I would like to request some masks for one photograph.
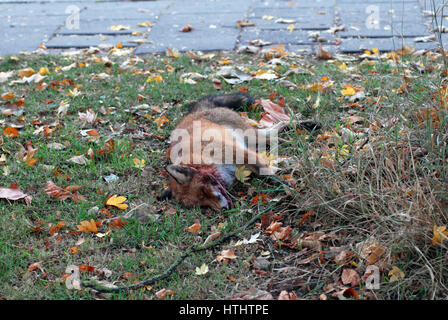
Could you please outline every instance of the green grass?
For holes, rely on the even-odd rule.
[[[156,292],[164,288],[175,291],[165,299],[226,299],[253,287],[271,292],[275,299],[283,289],[305,299],[316,299],[325,291],[329,297],[341,288],[340,275],[344,268],[353,268],[362,276],[368,263],[358,252],[348,264],[338,265],[333,258],[342,250],[355,252],[356,245],[374,236],[385,253],[381,262],[381,290],[366,290],[364,283],[355,287],[361,298],[408,299],[446,298],[446,243],[431,245],[433,225],[447,225],[447,108],[440,96],[443,68],[440,60],[432,61],[424,57],[402,56],[398,65],[388,58],[369,64],[356,59],[345,63],[352,70],[344,71],[337,60],[328,62],[292,55],[281,58],[282,64],[273,68],[281,77],[297,64],[309,73],[290,74],[287,79],[297,85],[298,89],[290,90],[275,81],[255,80],[232,86],[222,80],[222,90],[217,91],[208,78],[194,85],[178,81],[185,72],[197,72],[211,77],[221,66],[221,55],[216,55],[197,63],[185,54],[176,59],[163,56],[146,56],[123,71],[120,65],[130,57],[111,57],[112,66],[92,55],[69,57],[44,55],[40,56],[20,56],[18,62],[6,56],[0,63],[0,72],[29,68],[49,67],[50,75],[43,81],[50,86],[41,91],[36,84],[8,85],[19,78],[17,74],[0,85],[0,93],[12,92],[25,100],[24,118],[0,116],[2,130],[12,124],[21,125],[19,137],[10,138],[4,135],[0,141],[0,154],[6,154],[6,163],[0,166],[0,188],[15,183],[33,199],[28,207],[23,200],[13,201],[0,200],[0,299],[156,299]],[[265,179],[253,178],[247,184],[237,183],[230,190],[235,197],[236,210],[220,213],[197,209],[187,209],[172,201],[158,202],[156,197],[168,182],[163,174],[170,133],[185,113],[188,104],[208,94],[235,92],[244,85],[255,98],[267,99],[272,92],[283,98],[293,114],[318,120],[323,124],[322,131],[312,134],[297,130],[293,125],[280,135],[291,142],[280,145],[280,154],[295,160],[280,173],[291,175],[290,188],[284,188]],[[83,273],[81,278],[103,277],[99,270],[106,268],[112,273],[106,280],[117,285],[128,285],[151,277],[166,270],[188,246],[202,243],[221,224],[223,233],[234,230],[268,205],[286,226],[292,227],[292,239],[303,239],[316,231],[336,237],[322,242],[321,258],[307,263],[298,263],[316,253],[312,248],[293,249],[271,239],[267,234],[253,226],[241,234],[242,239],[261,231],[262,242],[234,247],[229,242],[187,258],[171,276],[149,288],[117,294],[99,294],[86,289],[80,291],[67,289],[63,278],[67,265],[91,265],[97,273]],[[154,206],[145,212],[157,215],[156,222],[142,223],[132,217],[122,228],[109,230],[108,222],[99,227],[99,232],[108,234],[101,238],[86,233],[74,234],[82,220],[107,220],[104,214],[90,208],[105,208],[104,201],[113,194],[125,196],[128,210],[109,208],[112,217],[117,217],[143,203]],[[48,179],[63,188],[72,185],[83,186],[79,191],[87,200],[78,202],[52,200],[44,191]],[[269,61],[255,56],[224,54],[231,64],[252,73],[269,67]],[[99,150],[110,136],[115,140],[115,150],[84,165],[68,162],[71,157]],[[364,87],[367,98],[352,106],[341,93],[345,83]],[[350,128],[360,132],[360,136],[344,140],[341,131],[348,126],[343,120],[352,115],[364,117],[365,121]],[[37,149],[35,167],[27,166],[18,155],[28,141]],[[133,111],[133,107],[142,104],[160,107],[169,121],[160,128],[155,121],[160,115],[150,109]],[[267,274],[257,273],[252,264],[264,252],[269,252]],[[216,256],[224,249],[233,249],[238,258],[226,265],[216,262]],[[330,78],[334,84],[321,93],[305,88],[321,81],[323,76]],[[249,203],[260,192],[281,200],[258,206]],[[97,113],[98,121],[93,124],[82,123],[77,115],[90,109]],[[425,106],[438,108],[437,119],[422,119],[420,109]],[[404,279],[389,283],[391,266],[398,266],[405,274]],[[412,68],[413,62],[434,65],[434,72],[421,74]],[[80,130],[97,129],[101,137],[93,141],[81,135]],[[185,229],[196,222],[202,223],[201,235],[191,234]],[[55,235],[50,235],[49,229],[62,220],[67,224]],[[195,269],[204,263],[211,270],[204,276],[195,275]],[[249,117],[258,120],[263,110],[246,108]],[[47,125],[55,131],[49,137],[34,130]],[[409,79],[407,92],[399,93],[404,73]],[[162,74],[163,82],[145,82],[149,75]],[[67,114],[58,116],[58,108],[63,101],[69,104]],[[65,144],[64,150],[53,150],[47,145],[54,142]],[[145,159],[144,169],[134,167],[133,158]],[[59,69],[74,62],[86,64],[64,71]],[[110,174],[118,176],[118,182],[107,183],[104,177]],[[72,80],[74,85],[50,85],[64,79]],[[82,93],[76,97],[66,96],[75,86]],[[27,269],[35,262],[40,262],[43,271]],[[422,157],[411,153],[422,147],[428,152]],[[100,73],[108,73],[109,79],[93,80]],[[304,222],[300,220],[308,210],[314,214]],[[370,141],[363,150],[358,149],[367,137]],[[304,280],[299,285],[290,281],[291,277]],[[69,249],[78,246],[79,253],[73,254]],[[349,159],[341,152],[345,147],[349,152]],[[328,291],[329,284],[335,284],[335,290]],[[388,125],[393,116],[400,120]],[[5,166],[10,173],[3,175]]]

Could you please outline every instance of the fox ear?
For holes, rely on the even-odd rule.
[[[191,180],[196,173],[196,169],[190,167],[179,165],[168,165],[166,168],[167,172],[180,184],[186,184],[191,181]]]

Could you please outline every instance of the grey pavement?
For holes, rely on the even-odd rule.
[[[428,37],[433,34],[432,19],[426,12],[431,9],[433,0],[316,0],[312,1],[296,0],[157,0],[150,1],[37,0],[0,0],[0,55],[17,54],[22,51],[34,52],[42,43],[51,51],[106,45],[112,46],[121,42],[125,47],[134,47],[137,54],[164,52],[168,48],[181,51],[194,50],[210,51],[221,50],[236,50],[254,40],[262,40],[273,45],[282,44],[289,50],[303,54],[315,52],[320,41],[329,51],[352,53],[374,48],[384,51],[396,50],[404,45],[413,46],[417,49],[432,49],[438,46],[437,42],[415,42],[416,38]],[[237,28],[237,22],[246,19],[251,25]],[[191,32],[180,32],[187,23],[194,27]],[[446,1],[434,0],[437,8]],[[448,41],[448,34],[442,34],[442,39]],[[346,27],[334,33],[335,27]]]

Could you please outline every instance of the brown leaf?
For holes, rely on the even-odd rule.
[[[230,250],[223,250],[220,255],[217,256],[217,261],[226,264],[231,260],[236,259],[237,257],[234,252],[235,251],[228,249]]]
[[[285,227],[277,228],[279,229],[271,234],[271,238],[273,241],[284,240],[289,240],[292,230],[293,229],[289,226]]]
[[[222,82],[218,79],[214,78],[212,79],[214,87],[217,90],[221,90],[222,88]]]
[[[45,189],[45,192],[52,198],[59,200],[64,200],[70,197],[70,192],[61,188],[57,186],[51,181],[47,181]]]
[[[194,29],[193,26],[189,25],[191,24],[186,24],[181,30],[181,32],[189,32],[193,30]]]
[[[98,150],[98,154],[101,155],[105,155],[110,153],[114,150],[115,146],[115,140],[112,138],[111,138],[107,140],[102,148]]]
[[[342,300],[353,297],[356,299],[359,299],[359,296],[355,289],[351,288],[346,288],[342,290],[334,293],[332,296],[333,298],[337,298],[341,300]]]
[[[282,222],[276,222],[272,221],[270,225],[265,231],[265,233],[270,234],[271,234],[278,230],[283,224]]]
[[[205,244],[213,241],[219,238],[221,233],[222,232],[218,231],[212,234],[207,237],[203,244]]]
[[[160,299],[165,299],[166,295],[172,295],[176,292],[172,290],[168,290],[164,288],[165,289],[162,289],[157,292],[156,291],[156,296]]]
[[[360,277],[358,273],[353,269],[348,268],[344,268],[341,277],[342,283],[346,285],[349,284],[353,287],[357,286],[358,285],[360,281]]]
[[[290,119],[289,115],[284,107],[278,104],[276,104],[269,100],[260,99],[259,103],[263,108],[266,113],[259,121],[260,124],[267,126],[272,126],[273,124],[278,123],[284,121],[289,121]]]
[[[294,293],[290,293],[285,290],[283,290],[279,295],[278,300],[298,300],[296,295]]]
[[[332,58],[332,56],[331,52],[329,52],[325,51],[322,47],[322,44],[319,43],[318,49],[317,51],[317,55],[316,55],[318,59],[323,59],[327,60]]]

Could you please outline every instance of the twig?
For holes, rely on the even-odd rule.
[[[233,231],[226,234],[222,237],[216,240],[199,246],[195,245],[189,247],[183,254],[179,256],[173,264],[164,272],[153,277],[133,285],[122,287],[108,287],[95,280],[91,280],[83,281],[82,286],[87,288],[91,288],[100,292],[114,292],[127,291],[137,289],[153,284],[170,276],[171,274],[180,264],[184,260],[193,253],[206,250],[211,248],[217,245],[222,243],[228,239],[238,234],[251,225],[256,221],[266,214],[271,209],[270,207],[263,211],[260,212],[247,222],[247,223]]]

